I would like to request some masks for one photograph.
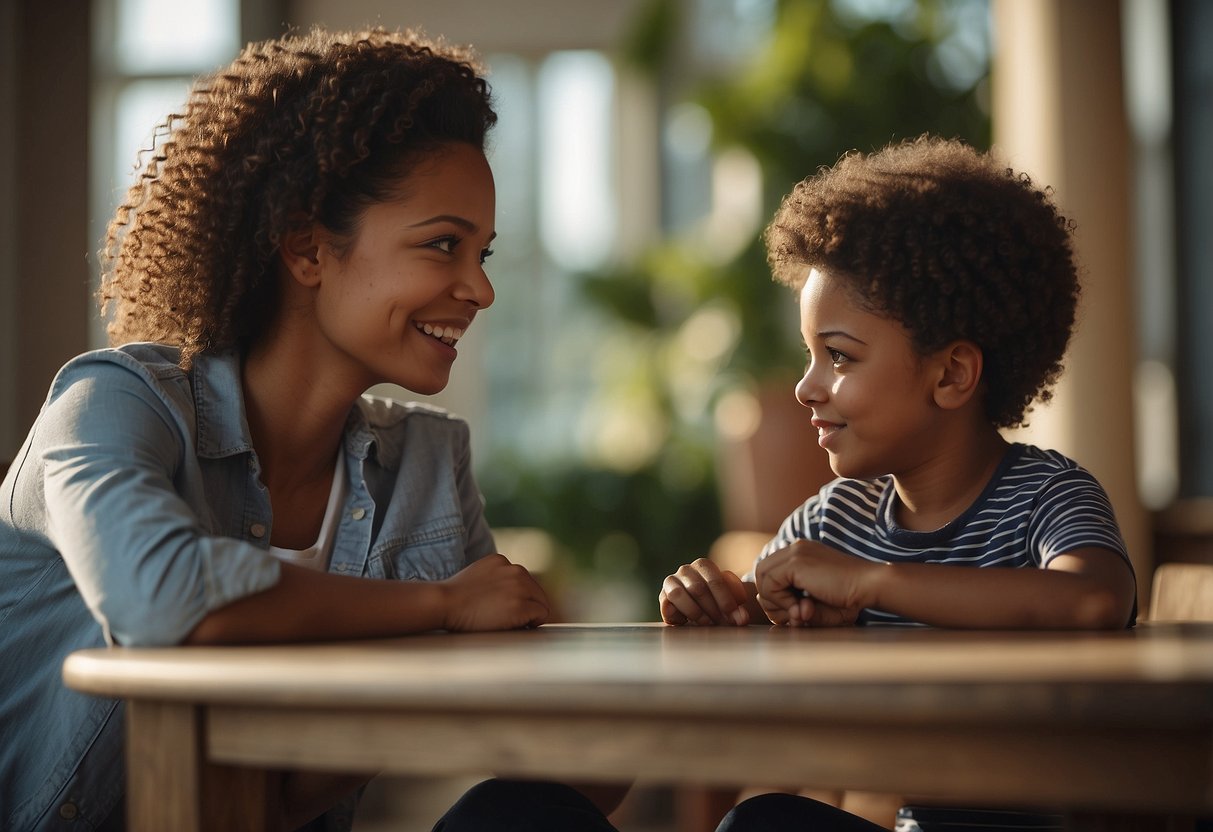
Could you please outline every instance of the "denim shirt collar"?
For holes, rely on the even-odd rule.
[[[220,458],[253,451],[243,397],[240,355],[235,349],[214,354],[201,354],[196,357],[191,373],[197,421],[197,452],[200,457]],[[359,400],[348,415],[344,433],[345,451],[352,460],[365,461],[385,437],[371,424]]]

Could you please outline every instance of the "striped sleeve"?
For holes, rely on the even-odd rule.
[[[1086,548],[1098,548],[1114,551],[1130,564],[1126,547],[1107,494],[1092,474],[1079,467],[1057,472],[1041,490],[1030,523],[1028,535],[1030,549],[1040,560],[1040,565],[1045,566],[1058,555]]]

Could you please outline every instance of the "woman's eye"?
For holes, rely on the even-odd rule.
[[[449,254],[453,253],[458,241],[455,237],[447,236],[430,241],[427,245]]]
[[[847,361],[847,356],[836,349],[828,348],[827,352],[833,364],[837,365]]]
[[[491,249],[485,248],[487,249],[482,250],[480,256],[480,263],[483,265],[489,257],[493,255],[494,251]]]

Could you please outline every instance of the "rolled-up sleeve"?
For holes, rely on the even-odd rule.
[[[181,495],[178,485],[197,465],[192,438],[181,415],[173,412],[139,372],[115,362],[96,361],[66,368],[57,379],[39,422],[36,446],[41,456],[48,536],[65,561],[84,600],[110,642],[129,646],[178,644],[212,610],[276,584],[279,574],[278,560],[249,542],[210,534],[194,507]]]

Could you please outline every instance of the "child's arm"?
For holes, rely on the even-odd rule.
[[[1108,629],[1126,626],[1136,593],[1132,571],[1117,552],[1092,547],[1056,555],[1045,568],[980,568],[934,564],[889,564],[864,560],[813,541],[798,541],[764,559],[756,568],[760,601],[766,614],[776,623],[795,625],[838,624],[827,617],[837,610],[878,609],[934,626],[965,628],[1051,628]]]
[[[720,569],[716,563],[706,558],[700,558],[692,563],[681,566],[676,573],[665,578],[659,595],[660,609],[663,621],[669,624],[710,624],[744,626],[751,623],[763,623],[765,614],[757,602],[755,583],[745,582],[734,572]]]

